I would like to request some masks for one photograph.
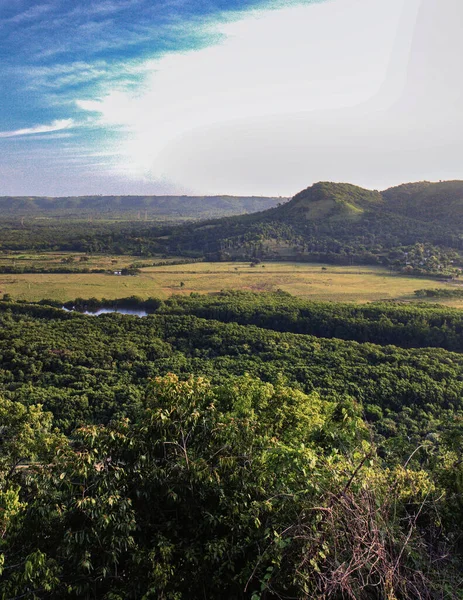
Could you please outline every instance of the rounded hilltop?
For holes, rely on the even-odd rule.
[[[289,219],[293,218],[309,220],[332,219],[356,219],[367,209],[376,207],[384,202],[380,192],[368,190],[361,187],[346,183],[322,182],[314,184],[298,193],[289,202],[274,210],[274,214],[278,211],[281,215]]]

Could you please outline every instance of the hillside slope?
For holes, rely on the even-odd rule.
[[[386,190],[382,194],[386,205],[389,210],[417,220],[425,221],[446,226],[453,229],[463,227],[463,181],[447,181],[437,183],[423,182],[411,184],[406,184]]]
[[[285,220],[298,220],[316,221],[327,219],[334,221],[347,218],[356,220],[366,211],[382,205],[384,201],[379,192],[367,190],[350,184],[339,184],[328,182],[319,182],[295,195],[291,201],[280,207],[274,212]]]
[[[211,258],[272,258],[310,260],[332,260],[343,263],[377,263],[390,264],[389,260],[402,260],[404,267],[409,262],[405,259],[415,244],[423,244],[444,248],[463,249],[463,181],[435,183],[423,182],[407,184],[379,192],[344,183],[319,182],[295,195],[290,201],[274,208],[257,213],[201,223],[173,229],[168,238],[166,249],[177,252],[199,252]],[[454,261],[453,255],[446,258],[429,247],[421,251],[418,263],[425,263],[427,254],[433,255],[437,264]]]

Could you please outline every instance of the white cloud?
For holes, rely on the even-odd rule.
[[[386,187],[406,180],[461,178],[459,158],[463,149],[463,120],[460,108],[463,86],[456,75],[463,50],[463,39],[457,31],[463,15],[461,0],[333,0],[323,3],[258,12],[236,20],[208,26],[210,35],[223,41],[202,50],[170,55],[145,63],[143,82],[131,93],[109,84],[101,97],[78,101],[79,109],[91,112],[112,135],[118,130],[120,160],[115,159],[113,174],[135,180],[168,181],[201,193],[257,193],[286,195],[321,179],[350,181],[371,187]]]
[[[7,138],[47,133],[59,131],[73,127],[75,123],[73,119],[64,119],[60,120],[55,120],[49,124],[36,125],[32,127],[14,130],[10,131],[6,131],[0,132],[0,138]]]
[[[110,90],[99,99],[78,100],[78,108],[98,114],[101,125],[108,128],[121,127],[126,133],[121,151],[124,156],[123,170],[136,176],[162,177],[166,172],[175,177],[170,153],[162,153],[167,146],[193,130],[201,132],[214,125],[255,118],[321,110],[335,110],[364,103],[378,92],[385,80],[405,0],[339,0],[331,2],[256,12],[238,20],[209,26],[211,36],[221,36],[223,42],[200,50],[168,55],[145,66],[150,72],[135,93]]]

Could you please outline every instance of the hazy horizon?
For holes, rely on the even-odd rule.
[[[290,195],[270,194],[260,194],[256,193],[250,194],[223,194],[219,193],[197,194],[192,193],[188,194],[174,193],[106,193],[70,194],[48,195],[44,194],[40,195],[36,194],[0,194],[0,197],[35,198],[60,198],[83,197],[145,197],[149,196],[160,197],[173,197],[177,198],[186,197],[223,197],[240,198],[244,197],[267,198],[279,198],[289,200],[301,191],[319,183],[332,183],[340,185],[347,184],[355,185],[350,182],[344,181],[316,181]],[[448,183],[454,181],[463,183],[463,180],[443,180],[433,181],[427,180],[403,182],[381,189],[371,187],[363,189],[374,191],[385,192],[386,190],[408,184],[427,183]]]

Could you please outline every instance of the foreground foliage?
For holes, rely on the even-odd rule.
[[[39,410],[2,402],[3,413],[16,415],[4,427],[9,443],[4,449],[1,484],[2,526],[0,592],[3,598],[193,598],[394,598],[458,598],[458,535],[448,517],[456,508],[448,481],[455,477],[451,467],[452,450],[444,443],[435,458],[433,473],[403,465],[387,466],[377,455],[356,403],[331,403],[280,384],[273,386],[244,376],[219,387],[199,378],[182,381],[171,374],[153,381],[134,421],[118,420],[106,426],[85,426],[74,432],[70,442],[50,430],[50,419]],[[18,456],[24,468],[18,469]]]
[[[96,317],[63,311],[48,304],[0,302],[0,596],[3,600],[80,598],[113,600],[151,598],[170,600],[216,598],[260,600],[282,598],[354,600],[463,599],[463,403],[463,354],[424,346],[429,339],[460,349],[461,313],[434,307],[406,307],[383,304],[360,307],[304,302],[283,294],[263,295],[228,293],[220,296],[148,301],[142,305],[154,313],[144,319],[115,313]],[[136,297],[119,301],[122,306],[141,306]],[[76,305],[97,308],[99,301],[82,301]],[[406,347],[381,345],[393,338]]]

